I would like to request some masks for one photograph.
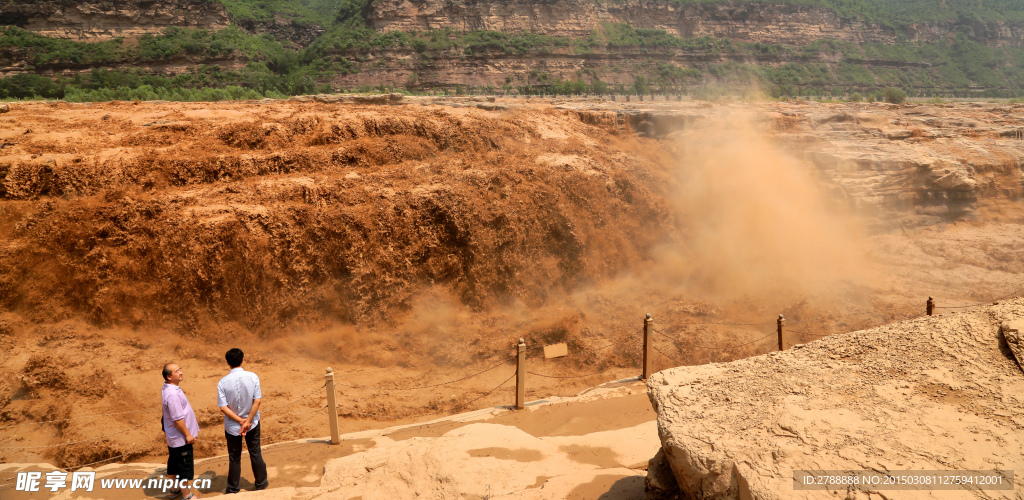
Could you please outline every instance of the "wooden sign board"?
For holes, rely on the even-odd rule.
[[[567,343],[561,343],[544,346],[544,354],[545,358],[554,358],[567,356],[568,352]]]

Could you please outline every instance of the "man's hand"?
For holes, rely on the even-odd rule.
[[[195,438],[188,429],[184,422],[184,419],[174,420],[174,424],[178,431],[184,436],[186,440],[186,444],[191,444],[194,442]]]
[[[240,424],[244,424],[244,419],[238,415],[227,406],[220,406],[219,408],[221,412],[225,415],[230,419]]]
[[[258,413],[259,408],[261,404],[261,398],[255,398],[252,405],[250,409],[249,415],[246,419],[242,424],[242,428],[241,435],[243,436],[250,430],[252,426],[252,422]]]

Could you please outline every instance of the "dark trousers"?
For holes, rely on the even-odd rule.
[[[260,434],[261,426],[257,424],[255,428],[249,430],[243,438],[249,453],[251,466],[255,477],[255,484],[256,490],[262,490],[268,486],[267,471],[266,465],[262,457],[260,445]],[[225,433],[228,448],[229,464],[227,487],[226,493],[238,493],[241,469],[242,436],[235,436]]]
[[[194,478],[194,463],[193,444],[187,444],[176,448],[168,448],[169,452],[169,456],[167,464],[167,476],[175,475],[180,479],[186,479],[190,480]]]

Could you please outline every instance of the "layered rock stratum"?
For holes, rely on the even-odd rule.
[[[843,16],[828,8],[776,3],[730,3],[678,5],[658,0],[631,0],[623,2],[594,3],[577,0],[518,0],[498,2],[478,1],[455,2],[438,0],[382,0],[371,2],[363,13],[369,26],[380,31],[452,30],[458,32],[489,30],[511,33],[535,33],[553,36],[586,37],[609,23],[626,23],[637,28],[661,29],[682,37],[717,37],[756,42],[802,45],[818,40],[831,40],[855,43],[936,42],[961,34],[988,46],[1024,47],[1024,23],[1011,21],[983,21],[964,19],[918,23],[895,27]],[[0,6],[0,24],[18,26],[47,36],[83,40],[96,40],[158,32],[169,26],[221,29],[233,23],[221,2],[198,0],[175,0],[168,2],[133,0],[69,2],[60,0],[13,0]],[[305,45],[324,31],[319,28],[309,32],[282,17],[270,21],[240,20],[242,27],[254,33],[270,32],[280,39],[289,39]]]
[[[1024,41],[1024,24],[1011,22],[973,23],[962,20],[916,24],[900,28],[885,26],[868,21],[846,18],[827,8],[766,3],[727,3],[678,5],[671,2],[644,0],[599,3],[579,0],[518,0],[502,2],[473,1],[457,2],[438,0],[376,0],[368,9],[367,19],[369,26],[382,31],[407,31],[437,29],[452,29],[456,31],[491,30],[512,33],[539,33],[554,36],[586,37],[606,23],[627,23],[635,27],[661,29],[682,37],[712,36],[749,41],[800,45],[823,39],[860,43],[870,42],[893,43],[902,40],[921,42],[941,41],[959,32],[993,45],[1021,46]]]
[[[103,40],[123,36],[138,36],[144,34],[157,34],[169,27],[222,29],[231,25],[226,11],[221,3],[192,0],[174,0],[167,2],[151,2],[135,0],[69,2],[56,0],[44,1],[11,1],[0,7],[0,25],[13,25],[50,37],[88,41]]]
[[[983,91],[1012,96],[1018,80],[998,67],[1010,66],[1013,56],[1003,52],[1024,46],[1024,23],[1009,16],[997,20],[947,13],[945,20],[910,23],[872,20],[871,16],[805,5],[752,2],[676,3],[654,0],[597,3],[574,0],[517,0],[500,2],[421,0],[380,0],[360,8],[312,13],[305,4],[282,2],[248,11],[244,2],[225,4],[203,0],[87,2],[11,0],[0,6],[0,25],[16,26],[48,37],[90,41],[155,34],[172,27],[220,30],[234,25],[251,34],[273,37],[287,49],[316,48],[298,60],[334,63],[329,71],[317,70],[317,83],[340,88],[395,86],[419,91],[465,87],[490,87],[507,91],[542,90],[560,81],[593,83],[595,92],[617,87],[643,92],[646,83],[633,87],[640,75],[657,89],[687,92],[694,85],[727,83],[752,94],[761,91],[747,78],[761,72],[744,70],[731,76],[737,66],[778,68],[790,64],[825,68],[831,75],[824,80],[809,76],[758,79],[776,95],[819,91],[823,84],[832,91],[867,92],[891,85],[913,88],[922,95],[969,94]],[[206,64],[239,70],[249,62],[267,62],[275,72],[291,67],[269,52],[258,54],[236,47],[230,59],[218,55],[222,50],[191,50],[171,57],[149,54],[148,59],[90,60],[68,57],[36,61],[28,50],[0,49],[0,76],[32,72],[50,75],[79,73],[99,69],[127,69],[143,67],[150,72],[171,75],[193,72],[196,66]],[[988,68],[967,71],[938,57],[905,56],[877,48],[882,44],[958,44],[966,41],[986,47],[979,56]],[[354,33],[331,28],[335,14],[382,33],[404,32],[396,38],[382,37],[368,44],[349,39]],[[628,41],[615,34],[619,30],[658,30],[690,41],[678,45],[665,40]],[[461,45],[456,34],[487,30],[475,39],[488,43]],[[836,44],[875,44],[861,53]],[[409,41],[429,30],[432,43]],[[899,78],[899,71],[911,72],[912,78]],[[531,35],[513,41],[517,34]]]
[[[906,470],[1022,470],[1024,463],[1020,451],[1024,446],[1024,373],[1010,352],[999,328],[1004,321],[1024,315],[1024,300],[1018,299],[966,312],[926,317],[825,338],[787,350],[727,363],[666,369],[650,377],[647,392],[658,414],[658,429],[665,455],[684,498],[836,498],[836,493],[851,498],[1021,498],[1024,482],[1018,474],[1011,490],[993,490],[970,486],[959,491],[893,490],[865,487],[849,492],[844,488],[821,491],[794,490],[793,470],[869,470],[883,472]]]

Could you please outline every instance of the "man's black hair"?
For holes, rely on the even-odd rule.
[[[242,363],[244,356],[244,352],[237,348],[232,348],[225,353],[225,358],[230,367],[233,368],[239,367]]]
[[[168,381],[169,377],[174,373],[168,367],[175,363],[168,363],[166,364],[165,364],[162,370],[162,374],[165,381]]]

